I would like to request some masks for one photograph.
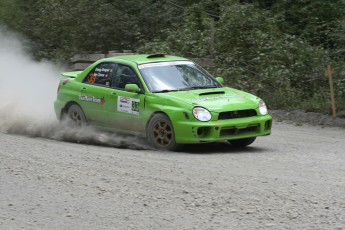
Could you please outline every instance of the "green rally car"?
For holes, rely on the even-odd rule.
[[[185,58],[160,54],[142,55],[128,55],[102,59],[91,65],[83,71],[67,72],[62,74],[65,78],[59,83],[57,99],[54,104],[56,114],[59,120],[68,117],[78,126],[86,124],[109,131],[144,135],[153,147],[164,150],[174,150],[182,144],[213,142],[227,140],[233,145],[243,147],[253,143],[256,137],[271,134],[272,118],[268,113],[265,103],[259,98],[246,92],[223,86],[223,79],[219,77],[215,78],[193,62]]]

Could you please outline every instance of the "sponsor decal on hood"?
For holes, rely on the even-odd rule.
[[[195,103],[209,100],[224,99],[239,98],[246,98],[245,96],[236,94],[234,94],[232,95],[217,96],[209,97],[205,97],[192,99],[192,102],[197,102]]]

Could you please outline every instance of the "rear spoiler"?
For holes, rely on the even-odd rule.
[[[75,71],[71,72],[65,72],[60,74],[64,77],[70,78],[74,78],[78,77],[79,74],[83,72],[81,71]]]

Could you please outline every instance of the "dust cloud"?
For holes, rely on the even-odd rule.
[[[90,127],[78,128],[80,129],[72,128],[66,124],[58,122],[54,113],[53,104],[56,97],[58,83],[60,79],[60,73],[66,71],[67,67],[58,66],[46,61],[37,62],[29,55],[25,52],[23,40],[20,36],[0,27],[0,132],[4,133],[46,138],[62,141],[74,142],[123,148],[140,149],[149,149],[142,139],[132,136],[124,136],[111,133],[101,132]]]

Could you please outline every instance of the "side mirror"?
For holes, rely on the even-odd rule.
[[[137,84],[126,84],[125,86],[125,90],[129,92],[138,93],[140,92],[140,89]]]
[[[216,77],[216,79],[220,84],[224,84],[224,80],[223,77]]]

